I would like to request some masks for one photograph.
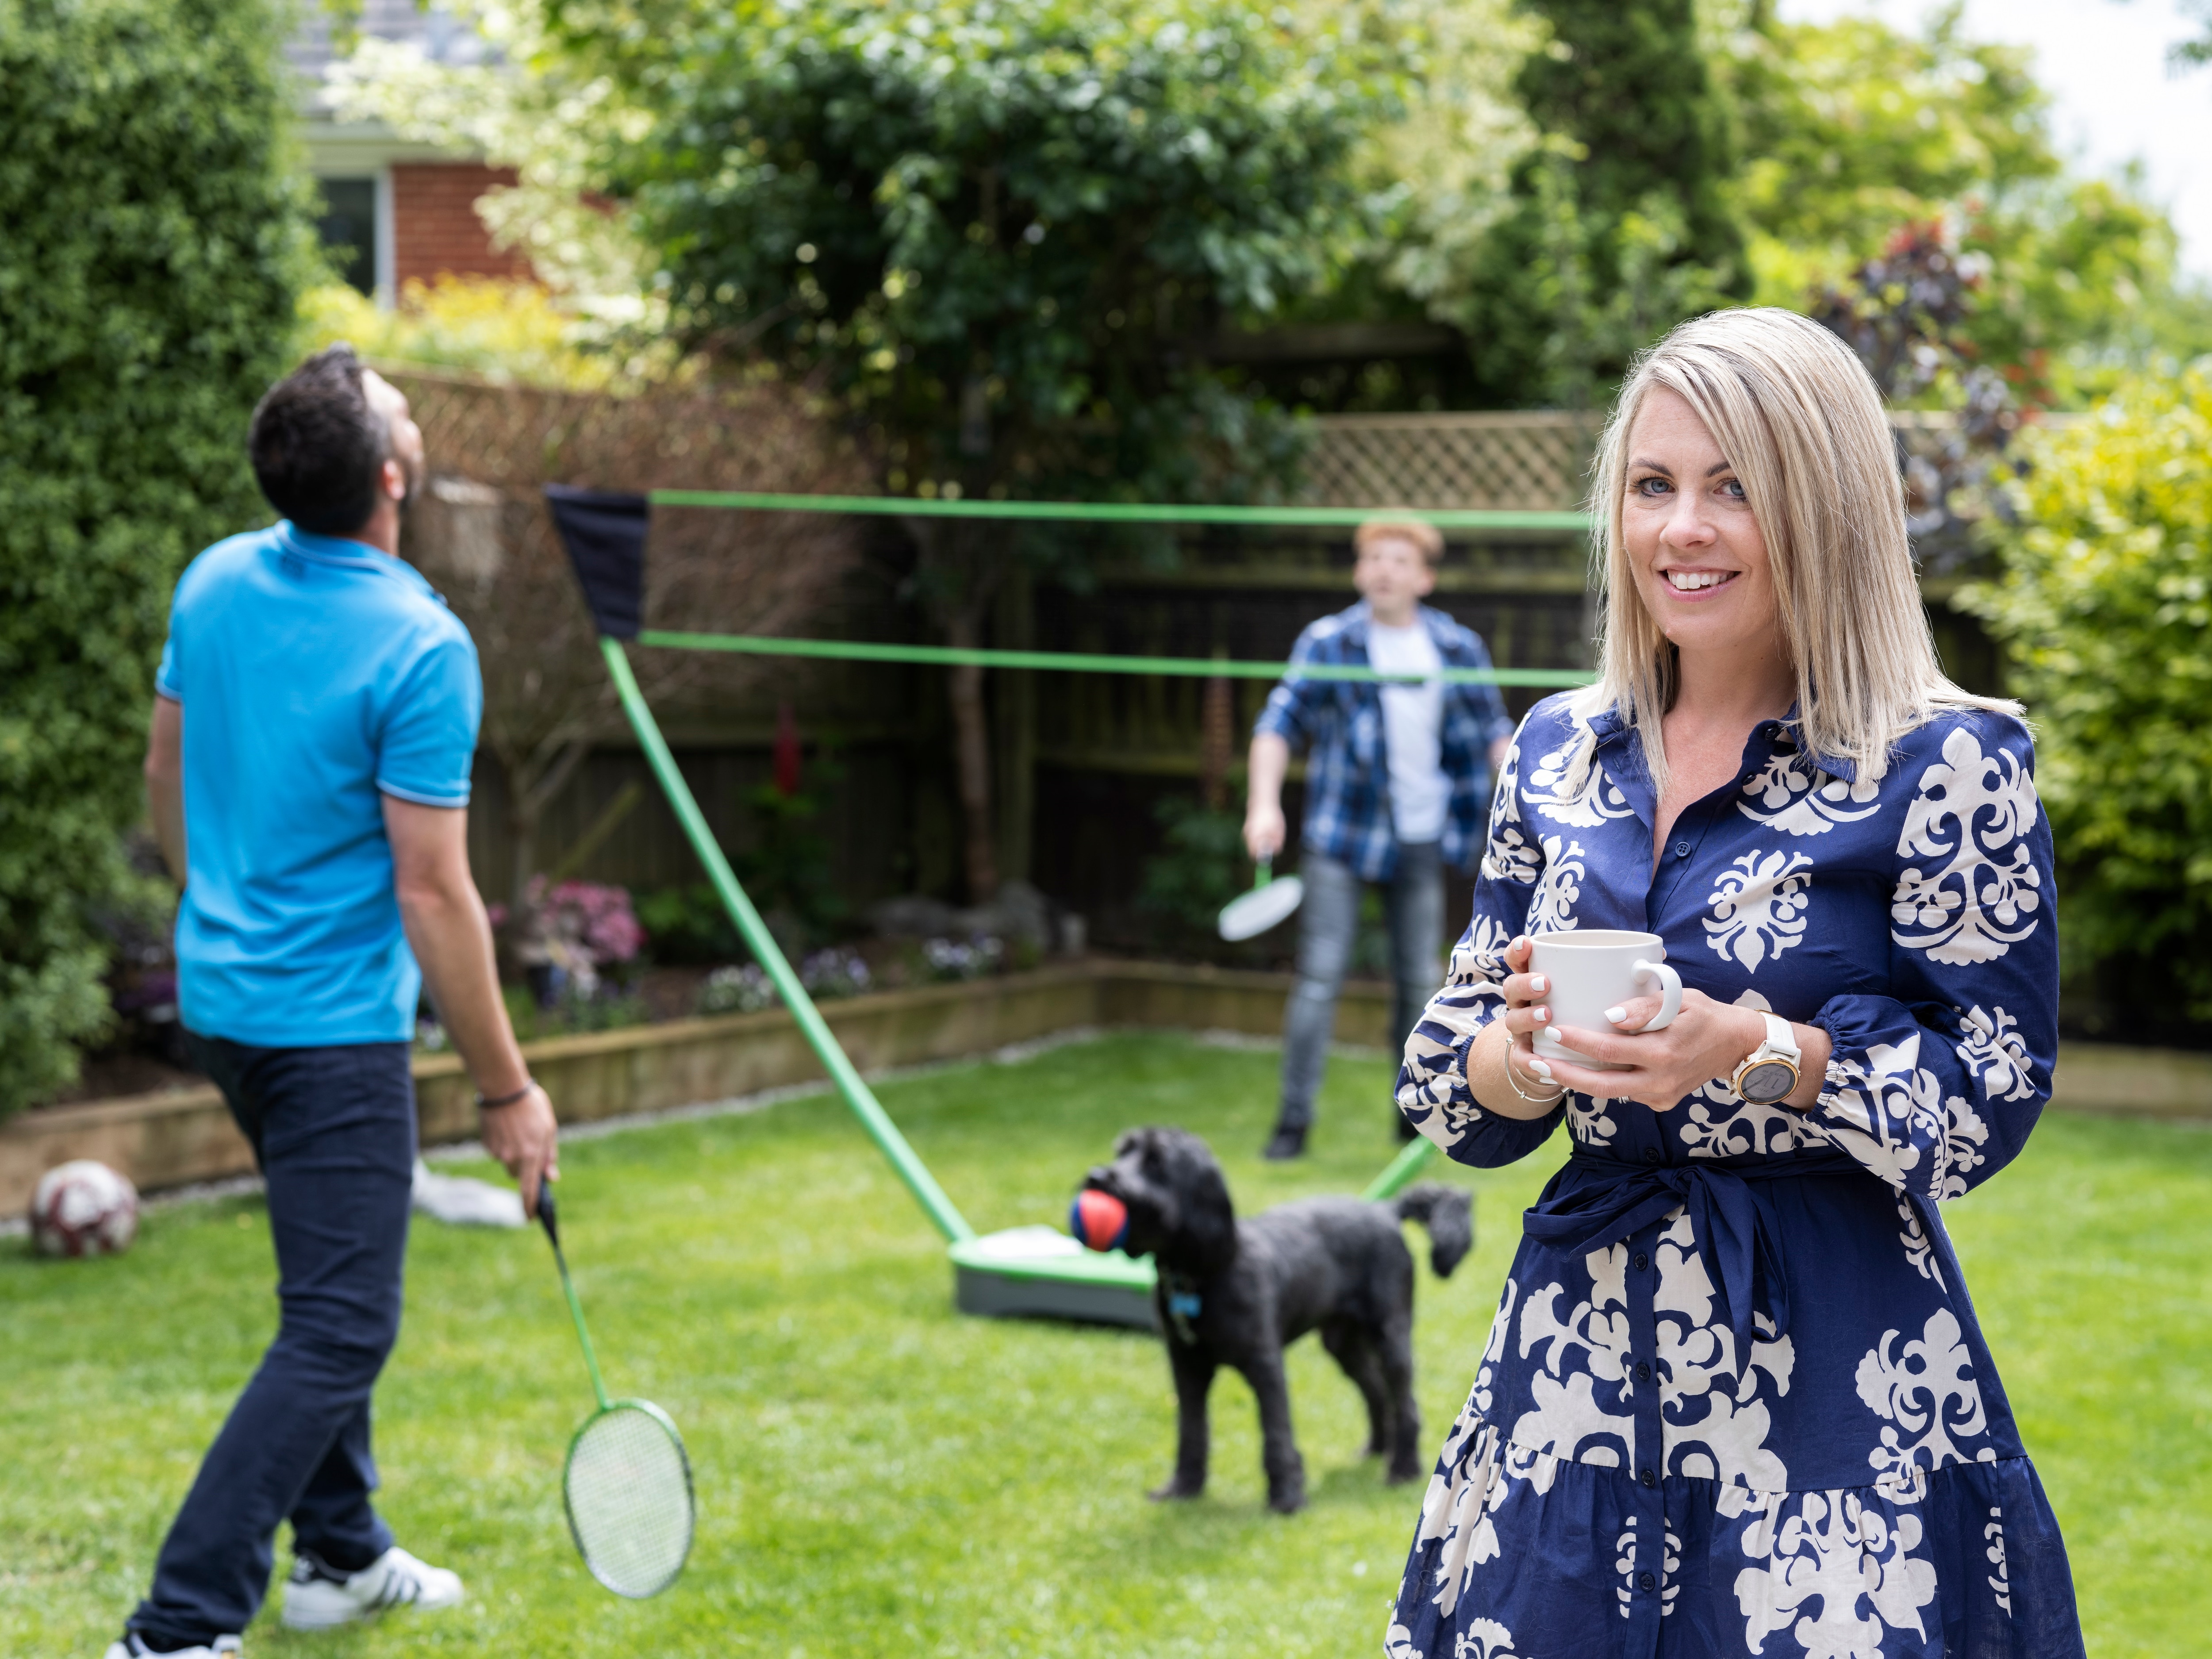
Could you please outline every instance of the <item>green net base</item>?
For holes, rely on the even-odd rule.
[[[956,1304],[964,1313],[1003,1317],[1043,1317],[1156,1329],[1152,1295],[1156,1275],[1150,1258],[1133,1259],[1118,1252],[1090,1252],[1068,1235],[1046,1225],[1006,1230],[953,1243],[947,1251],[956,1273]]]

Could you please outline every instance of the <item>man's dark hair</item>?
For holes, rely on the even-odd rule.
[[[343,537],[362,527],[374,509],[381,464],[392,455],[389,422],[372,409],[365,392],[362,365],[350,345],[340,343],[316,354],[268,391],[253,412],[248,440],[250,459],[258,483],[270,504],[302,532]]]

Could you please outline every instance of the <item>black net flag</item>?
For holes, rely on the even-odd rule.
[[[603,637],[634,639],[641,628],[645,547],[649,521],[649,499],[642,495],[549,484],[543,488],[548,506],[597,627]]]

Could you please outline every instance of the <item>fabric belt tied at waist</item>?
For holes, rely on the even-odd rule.
[[[1773,1326],[1771,1340],[1787,1333],[1790,1315],[1780,1244],[1780,1224],[1766,1187],[1773,1181],[1848,1171],[1863,1173],[1863,1168],[1842,1152],[1825,1150],[1729,1167],[1704,1161],[1676,1165],[1643,1164],[1578,1146],[1524,1215],[1525,1236],[1575,1255],[1623,1242],[1680,1206],[1685,1207],[1705,1271],[1727,1311],[1739,1365],[1747,1358],[1753,1341],[1761,1339],[1753,1316],[1761,1305]]]

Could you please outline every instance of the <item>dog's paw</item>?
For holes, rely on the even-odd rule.
[[[1275,1513],[1285,1516],[1297,1513],[1306,1506],[1306,1496],[1302,1485],[1271,1492],[1267,1506]]]
[[[1389,1467],[1385,1476],[1386,1485],[1396,1486],[1408,1484],[1421,1479],[1425,1472],[1422,1467],[1415,1462]]]
[[[1148,1492],[1147,1498],[1154,1502],[1184,1501],[1196,1498],[1203,1493],[1203,1483],[1187,1484],[1178,1478],[1171,1478],[1170,1481],[1161,1486]]]

